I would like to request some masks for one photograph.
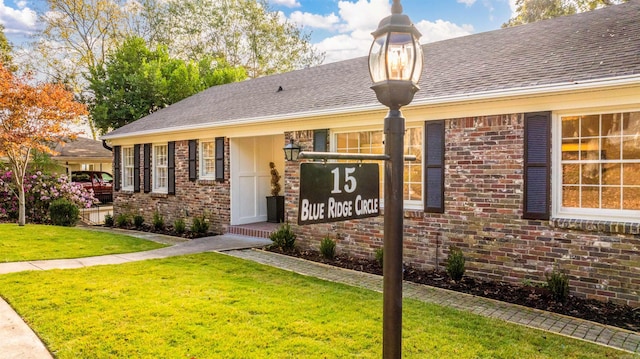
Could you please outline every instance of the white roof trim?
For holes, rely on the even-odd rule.
[[[640,74],[636,75],[631,75],[580,81],[526,87],[505,89],[421,99],[414,101],[408,106],[412,107],[430,105],[435,105],[474,101],[493,100],[502,98],[549,94],[559,92],[591,90],[608,87],[636,85],[640,85]],[[134,132],[117,135],[106,135],[101,137],[102,140],[111,140],[136,136],[155,135],[170,132],[210,129],[238,125],[247,125],[275,121],[283,121],[311,117],[316,117],[347,114],[386,109],[383,105],[376,103],[367,105],[338,108],[316,111],[301,112],[281,115],[274,115],[226,121],[219,121],[214,123],[183,126]]]

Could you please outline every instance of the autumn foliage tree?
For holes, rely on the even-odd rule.
[[[0,63],[0,155],[5,156],[9,161],[15,183],[19,206],[19,214],[18,223],[21,227],[25,224],[25,196],[24,185],[28,165],[34,151],[38,151],[44,153],[55,154],[54,145],[76,137],[76,133],[69,127],[77,117],[87,114],[86,106],[75,101],[72,93],[68,91],[61,85],[46,83],[35,85],[30,85],[28,77],[20,77],[15,75]]]

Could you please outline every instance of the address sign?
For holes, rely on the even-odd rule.
[[[379,216],[379,165],[370,163],[301,163],[301,170],[298,221],[299,225],[342,221],[346,220]]]

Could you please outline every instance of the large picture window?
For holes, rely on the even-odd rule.
[[[122,188],[125,190],[134,190],[134,147],[123,147],[122,150]]]
[[[406,130],[405,138],[404,155],[416,155],[417,161],[405,161],[404,168],[404,179],[403,196],[408,206],[415,206],[421,208],[423,195],[422,188],[422,149],[423,127],[411,127]],[[363,131],[335,133],[335,152],[346,153],[384,154],[384,134],[382,130],[375,130],[373,131]],[[380,198],[383,198],[383,181],[384,165],[383,161],[377,161],[380,167]]]
[[[597,114],[566,116],[560,117],[561,151],[560,161],[561,185],[561,212],[575,212],[600,216],[608,215],[620,218],[638,218],[640,211],[640,112],[621,112]]]
[[[165,143],[164,145],[154,145],[153,148],[153,192],[167,193],[168,189],[168,147]]]
[[[216,157],[215,144],[214,140],[207,140],[205,141],[200,141],[201,145],[200,158],[200,174],[201,178],[206,179],[215,179],[215,169]]]

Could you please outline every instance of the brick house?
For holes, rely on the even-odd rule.
[[[463,249],[469,275],[513,282],[544,280],[544,272],[555,266],[569,274],[572,294],[640,307],[640,20],[640,1],[634,1],[580,14],[423,45],[425,59],[420,91],[402,113],[407,120],[406,153],[417,155],[418,161],[405,163],[405,210],[404,261],[419,268],[442,267],[451,244]],[[266,197],[269,192],[269,161],[274,161],[282,176],[287,215],[303,247],[316,247],[326,235],[336,238],[339,251],[369,258],[382,244],[382,217],[297,227],[300,161],[284,163],[282,147],[292,139],[304,149],[342,152],[383,153],[382,122],[388,110],[378,103],[371,87],[366,57],[355,59],[214,87],[118,129],[103,137],[114,149],[115,213],[141,213],[149,221],[156,210],[168,221],[205,214],[216,231],[226,233],[231,226],[266,221]]]

